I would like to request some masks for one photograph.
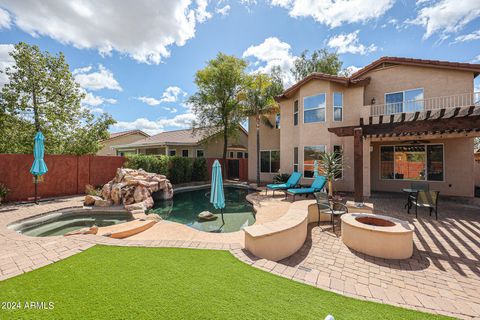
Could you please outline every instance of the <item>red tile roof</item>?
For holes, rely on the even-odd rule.
[[[130,131],[125,131],[113,133],[110,133],[110,137],[107,139],[103,141],[105,141],[109,140],[123,136],[134,134],[140,134],[146,136],[144,137],[148,137],[150,136],[146,133],[140,130],[128,130]]]
[[[337,76],[321,73],[313,73],[299,81],[289,88],[284,91],[281,95],[276,97],[277,101],[284,99],[289,98],[299,90],[299,88],[308,82],[315,79],[329,81],[342,84],[346,86],[350,86],[367,85],[370,81],[370,77],[364,77],[368,72],[385,63],[404,65],[409,65],[460,70],[475,72],[474,73],[476,77],[480,72],[480,64],[462,63],[445,61],[395,57],[382,57],[351,75],[350,77],[345,77]]]

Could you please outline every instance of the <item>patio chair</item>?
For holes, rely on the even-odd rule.
[[[273,191],[273,196],[275,196],[275,190],[284,191],[291,188],[295,188],[298,184],[301,178],[302,174],[298,172],[293,172],[290,176],[286,183],[272,184],[267,184],[266,186],[265,195],[269,189]]]
[[[418,207],[428,208],[430,216],[431,216],[433,210],[435,213],[435,219],[438,220],[437,210],[439,194],[439,191],[430,191],[420,190],[413,197],[412,195],[411,204],[408,208],[408,213],[410,213],[410,207],[415,205],[415,214],[418,219]]]
[[[298,188],[292,189],[294,188],[287,189],[286,194],[291,194],[293,197],[293,201],[295,201],[295,196],[298,195],[305,195],[307,196],[323,190],[327,181],[326,176],[322,176],[318,175],[312,183],[310,187],[306,188]]]
[[[348,212],[348,208],[344,203],[330,201],[327,193],[323,192],[315,192],[314,195],[316,199],[318,210],[319,217],[318,220],[318,225],[320,225],[320,213],[329,214],[331,217],[331,222],[334,233],[335,231],[335,217],[339,217],[344,214]]]

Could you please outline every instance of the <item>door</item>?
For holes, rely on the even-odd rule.
[[[239,178],[239,160],[237,159],[229,159],[227,160],[228,166],[228,171],[227,175],[228,179],[233,180],[238,180]]]

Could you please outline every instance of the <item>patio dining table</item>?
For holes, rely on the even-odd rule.
[[[407,193],[407,201],[404,207],[407,208],[409,208],[411,205],[411,196],[416,194],[419,190],[420,191],[419,189],[405,188],[401,190],[403,191],[401,192]]]

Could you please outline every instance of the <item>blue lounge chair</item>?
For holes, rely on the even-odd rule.
[[[295,188],[299,182],[301,178],[302,174],[298,172],[293,172],[289,178],[286,183],[276,184],[267,184],[266,189],[266,193],[268,189],[273,190],[273,197],[274,195],[275,190],[279,190],[284,191],[288,189]]]
[[[312,183],[310,187],[306,188],[295,188],[287,189],[287,194],[291,194],[293,197],[293,201],[295,201],[295,196],[298,195],[306,195],[313,194],[320,191],[324,189],[327,180],[325,176],[317,176],[313,182]]]

